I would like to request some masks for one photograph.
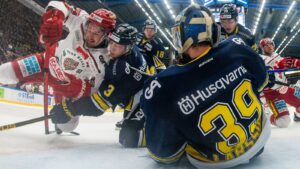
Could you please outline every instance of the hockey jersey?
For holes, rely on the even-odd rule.
[[[177,160],[186,152],[190,158],[209,163],[216,163],[233,159],[239,157],[252,147],[260,137],[264,131],[264,125],[262,122],[263,110],[259,98],[259,93],[267,83],[267,77],[266,68],[262,59],[242,41],[239,37],[234,36],[223,42],[217,47],[208,50],[203,54],[188,63],[184,65],[173,66],[147,80],[144,86],[144,92],[141,98],[141,107],[146,117],[146,124],[145,129],[147,146],[151,157],[157,161],[165,163],[170,163]],[[263,143],[267,141],[267,136],[261,138]]]
[[[251,32],[249,29],[242,25],[238,23],[233,33],[229,34],[226,32],[224,28],[221,28],[221,37],[220,39],[221,41],[227,39],[229,36],[236,35],[243,39],[243,41],[255,51],[257,51],[257,46],[255,41],[255,37]]]
[[[146,61],[149,67],[149,71],[152,75],[153,74],[165,69],[166,68],[163,62],[162,63],[162,59],[165,59],[165,51],[161,40],[155,37],[153,39],[149,40],[146,39],[143,33],[139,33],[138,32],[136,45],[137,45],[141,53],[143,54]]]
[[[283,58],[278,54],[274,52],[274,53],[271,54],[271,56],[261,55],[261,56],[264,61],[266,65],[267,66],[271,67],[273,69],[282,69],[280,62],[283,61]],[[285,73],[275,73],[275,80],[278,81],[282,82],[287,83],[287,80],[284,74]],[[282,85],[276,84],[275,84],[270,88],[275,89],[277,89],[281,87],[282,87]]]
[[[63,2],[55,1],[51,1],[46,8],[55,8],[63,12],[65,16],[64,26],[68,29],[69,33],[65,39],[59,41],[58,45],[55,51],[55,56],[57,57],[50,58],[50,63],[49,67],[50,69],[50,73],[55,77],[63,81],[65,77],[58,72],[62,71],[69,74],[75,75],[78,79],[89,80],[93,86],[93,91],[97,91],[98,88],[104,77],[104,66],[109,60],[107,49],[107,42],[105,41],[97,48],[90,48],[86,46],[84,39],[84,33],[86,30],[86,24],[89,14],[83,10],[76,10],[67,4]]]
[[[148,76],[142,73],[146,71],[147,67],[146,62],[136,46],[133,46],[132,52],[124,56],[118,57],[120,58],[110,60],[109,63],[105,69],[106,73],[104,79],[99,88],[97,92],[93,93],[91,97],[83,98],[73,102],[74,112],[71,112],[75,115],[83,115],[96,116],[101,115],[104,111],[117,105],[129,109],[132,105],[134,95],[142,89],[144,81]]]

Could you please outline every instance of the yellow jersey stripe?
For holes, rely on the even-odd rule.
[[[205,162],[209,162],[210,163],[214,161],[208,159],[202,155],[195,149],[191,146],[189,145],[187,145],[185,149],[186,153],[190,155],[192,157],[198,160]]]
[[[155,155],[148,149],[148,153],[150,157],[154,159],[155,161],[167,164],[172,163],[177,161],[182,157],[185,152],[184,147],[185,149],[185,143],[178,152],[173,155],[169,157],[159,157]]]
[[[98,93],[94,93],[93,95],[92,93],[92,98],[95,100],[99,107],[105,111],[106,110],[110,108],[108,104],[104,101]]]

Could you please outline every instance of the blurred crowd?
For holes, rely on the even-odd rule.
[[[41,22],[41,16],[35,13],[16,0],[1,0],[0,3],[0,64],[13,60],[19,57],[29,55],[27,54],[43,51],[43,47],[38,43],[38,34],[39,26]]]

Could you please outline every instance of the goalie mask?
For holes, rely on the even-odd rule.
[[[184,53],[189,48],[193,45],[203,42],[207,42],[214,46],[218,45],[220,34],[220,27],[215,22],[213,18],[211,13],[208,8],[194,4],[184,9],[176,18],[174,27],[172,28],[173,42],[177,50],[180,55]]]

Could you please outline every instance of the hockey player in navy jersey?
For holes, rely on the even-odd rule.
[[[154,36],[157,32],[157,26],[155,21],[149,19],[145,21],[143,29],[143,33],[138,33],[137,37],[137,41],[136,43],[142,54],[143,54],[146,61],[149,66],[149,73],[154,74],[163,70],[167,67],[165,65],[162,61],[162,59],[165,59],[166,55],[165,56],[165,51],[162,40]]]
[[[255,51],[257,51],[257,46],[255,41],[255,37],[248,28],[247,28],[239,23],[238,22],[238,12],[237,8],[235,4],[224,4],[221,9],[220,12],[220,23],[222,28],[221,31],[221,41],[227,38],[232,35],[237,35],[241,37],[246,43],[248,45]]]
[[[225,168],[247,163],[262,152],[270,134],[270,123],[266,118],[259,100],[259,93],[264,87],[268,80],[265,64],[258,54],[248,47],[240,37],[232,36],[218,45],[219,31],[218,26],[214,21],[210,12],[205,6],[191,5],[185,9],[176,17],[175,24],[172,30],[174,43],[179,54],[183,54],[189,61],[185,64],[170,67],[158,74],[146,80],[141,101],[141,108],[145,114],[146,119],[145,128],[146,141],[150,156],[158,162],[168,164],[177,161],[186,153],[189,161],[196,167],[213,168]]]
[[[109,36],[110,41],[108,45],[108,52],[111,59],[105,69],[105,74],[104,79],[100,85],[99,90],[90,97],[85,97],[74,102],[68,101],[62,101],[63,104],[55,105],[49,114],[52,114],[52,122],[56,124],[62,124],[67,122],[74,116],[84,115],[85,116],[98,116],[103,114],[108,109],[117,105],[124,107],[126,114],[133,115],[132,122],[124,122],[128,124],[123,124],[120,134],[120,143],[127,147],[133,147],[133,144],[137,144],[141,132],[140,130],[144,127],[144,122],[141,122],[135,125],[135,121],[144,120],[143,115],[140,111],[139,101],[142,92],[143,82],[148,76],[143,74],[147,68],[147,64],[142,55],[134,44],[136,39],[137,29],[127,24],[120,24]],[[132,139],[137,142],[132,143]]]

